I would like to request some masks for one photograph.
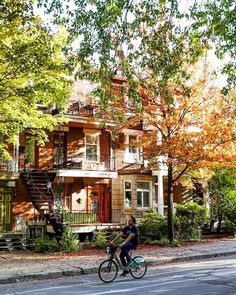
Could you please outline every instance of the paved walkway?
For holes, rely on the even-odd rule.
[[[54,278],[63,276],[93,273],[97,272],[98,266],[107,256],[104,250],[81,250],[79,253],[61,255],[57,254],[53,255],[45,255],[27,251],[5,252],[0,252],[0,284],[23,281],[34,279]],[[135,256],[140,254],[146,258],[149,265],[157,265],[166,263],[170,263],[178,261],[195,260],[204,259],[212,257],[236,254],[236,238],[223,238],[225,239],[213,240],[208,240],[198,243],[187,243],[184,245],[177,247],[165,247],[151,246],[147,247],[140,245],[138,250],[135,250]]]

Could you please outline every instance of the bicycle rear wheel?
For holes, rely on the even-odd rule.
[[[134,266],[131,268],[130,269],[130,274],[136,279],[138,279],[143,278],[147,271],[147,264],[145,259],[141,256],[137,256],[131,259],[135,262],[136,266]]]
[[[118,267],[115,261],[111,260],[105,260],[100,264],[98,272],[99,276],[99,277],[103,282],[107,283],[111,282],[116,278],[118,271]]]

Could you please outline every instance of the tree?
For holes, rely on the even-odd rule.
[[[132,110],[136,114],[128,121],[130,125],[139,120],[143,120],[147,126],[152,126],[153,131],[148,131],[142,144],[151,150],[144,156],[148,159],[157,159],[159,155],[166,155],[168,170],[168,208],[169,240],[173,241],[173,184],[192,166],[197,167],[197,160],[201,161],[201,165],[205,165],[211,161],[213,157],[222,154],[220,146],[224,144],[229,149],[231,148],[225,142],[232,139],[230,132],[233,128],[230,119],[232,115],[226,100],[226,106],[218,94],[214,100],[214,94],[207,95],[198,93],[197,86],[204,86],[204,80],[190,87],[187,82],[191,76],[186,65],[190,66],[198,61],[199,57],[204,54],[207,44],[205,37],[191,19],[192,11],[188,10],[181,10],[179,6],[179,1],[173,0],[148,1],[118,0],[113,1],[101,0],[97,1],[89,0],[80,0],[74,1],[73,6],[71,1],[48,0],[40,0],[49,11],[54,11],[56,17],[55,20],[67,25],[71,39],[77,40],[78,48],[77,54],[80,65],[77,74],[79,78],[88,79],[98,84],[95,94],[100,98],[100,106],[105,119],[108,111],[109,118],[124,123],[125,119],[122,112],[127,108],[127,99]],[[112,82],[116,73],[126,77],[127,84],[113,91]],[[208,114],[204,113],[207,107],[211,111],[210,101],[219,104],[226,111],[223,119],[223,113],[218,110],[213,113],[207,118]],[[189,131],[194,121],[189,112],[197,112],[201,117],[196,117],[196,122],[199,132]],[[153,144],[156,142],[157,131],[161,133],[162,140],[160,145]],[[218,111],[221,123],[215,125]],[[147,108],[142,105],[145,100],[149,101]],[[216,136],[216,132],[223,137],[222,141]],[[225,127],[223,120],[225,118],[229,128]],[[205,110],[200,109],[204,102]],[[205,103],[205,97],[210,98]],[[207,119],[203,123],[201,118]],[[193,136],[198,138],[195,142]],[[151,164],[155,166],[155,161]]]
[[[215,53],[218,58],[224,61],[223,64],[225,64],[221,67],[222,73],[226,74],[227,78],[228,85],[224,89],[225,92],[229,92],[232,87],[235,87],[236,83],[236,62],[235,58],[236,54],[236,41],[235,37],[236,31],[236,5],[234,1],[228,0],[208,0],[206,1],[201,1],[201,3],[195,1],[192,12],[192,16],[195,20],[195,27],[201,29],[202,33],[202,37],[215,49]]]
[[[16,144],[19,133],[26,129],[42,144],[46,137],[45,129],[51,129],[62,120],[60,117],[55,117],[45,110],[49,107],[56,105],[59,107],[63,107],[69,95],[69,81],[68,76],[70,72],[67,63],[66,57],[62,54],[62,50],[65,45],[66,37],[65,33],[59,32],[54,34],[47,29],[38,18],[33,15],[31,2],[24,0],[5,0],[0,3],[0,94],[1,105],[0,110],[1,115],[0,126],[0,132],[5,138],[7,144]],[[1,144],[0,151],[2,156],[7,156],[7,145]]]
[[[133,109],[132,118],[127,120],[127,125],[134,126],[139,122],[143,122],[146,131],[140,140],[132,144],[143,147],[143,156],[149,161],[149,165],[154,169],[158,169],[161,163],[167,167],[168,173],[168,237],[171,242],[173,241],[173,186],[178,184],[185,173],[205,169],[213,169],[216,167],[228,167],[235,166],[236,162],[235,141],[236,141],[235,132],[236,125],[234,119],[235,113],[234,102],[231,96],[223,96],[220,91],[214,85],[212,76],[208,73],[204,73],[204,65],[200,63],[187,72],[193,79],[188,81],[188,95],[177,85],[169,83],[168,87],[169,97],[173,98],[171,102],[166,99],[165,93],[157,96],[155,92],[156,87],[155,80],[155,75],[150,71],[144,73],[145,79],[142,80],[143,84],[140,88],[139,94],[142,99],[142,111],[138,112]],[[112,108],[116,109],[113,103]]]
[[[209,196],[211,200],[211,217],[212,221],[210,226],[213,227],[214,223],[217,223],[217,229],[216,227],[217,232],[220,232],[222,227],[222,222],[227,222],[224,225],[225,228],[235,231],[236,225],[235,226],[236,220],[235,212],[236,206],[236,182],[235,178],[236,174],[235,168],[228,169],[217,169],[214,171],[214,175],[210,181],[208,186],[209,192]]]

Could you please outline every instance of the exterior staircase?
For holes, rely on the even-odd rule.
[[[50,210],[52,207],[54,196],[53,188],[52,183],[57,173],[53,173],[39,170],[29,170],[31,169],[21,172],[21,176],[24,180],[27,187],[28,192],[32,202],[35,208],[39,213],[43,215],[46,211]]]
[[[12,233],[2,233],[0,236],[0,251],[6,251],[21,250],[26,249],[25,240],[25,239],[24,235]]]

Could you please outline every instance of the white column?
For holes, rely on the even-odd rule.
[[[158,174],[158,211],[163,217],[164,215],[164,201],[163,184],[163,175],[162,171],[159,171]]]

